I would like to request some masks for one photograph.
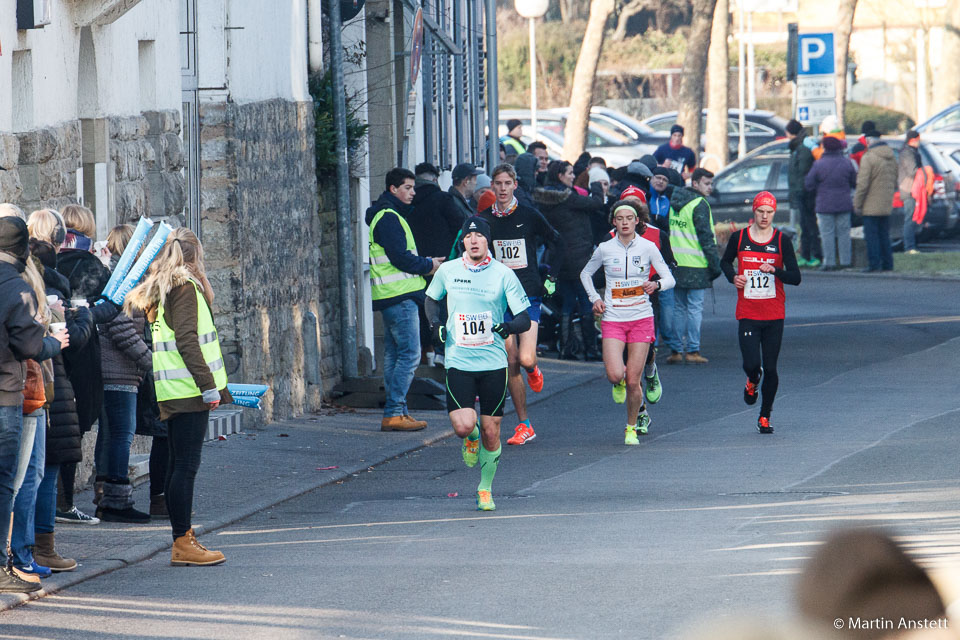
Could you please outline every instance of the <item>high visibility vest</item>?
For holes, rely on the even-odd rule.
[[[516,155],[522,154],[526,151],[522,143],[517,140],[510,135],[506,135],[500,140],[507,150],[508,155],[512,149]]]
[[[374,229],[381,218],[388,213],[396,216],[404,231],[406,239],[406,249],[417,255],[417,248],[410,228],[406,220],[393,209],[385,208],[377,213],[369,227],[369,250],[371,285],[371,296],[373,300],[378,300],[390,298],[421,290],[426,287],[426,281],[421,275],[404,272],[397,268],[390,262],[385,249],[374,241]]]
[[[708,264],[694,226],[693,213],[696,206],[705,198],[699,197],[689,202],[678,212],[671,214],[669,220],[671,249],[678,267],[706,268]],[[709,220],[710,232],[713,233],[714,224],[711,211]]]
[[[157,401],[162,401],[195,397],[203,395],[177,349],[175,333],[165,321],[164,306],[159,305],[157,317],[151,327],[153,343],[153,372]],[[218,391],[227,387],[227,378],[217,333],[209,307],[204,299],[196,282],[191,280],[196,292],[198,317],[197,335],[204,359],[212,374]]]

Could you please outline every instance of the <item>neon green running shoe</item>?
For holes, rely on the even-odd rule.
[[[469,438],[463,438],[462,449],[462,457],[464,462],[467,467],[473,467],[477,464],[478,460],[480,442],[479,438],[474,440]]]
[[[626,383],[625,379],[612,386],[612,396],[615,403],[619,404],[623,404],[626,399]]]
[[[659,376],[659,371],[655,370],[653,377],[644,377],[645,385],[645,396],[647,401],[651,404],[656,404],[660,399],[662,395],[662,388]]]
[[[485,490],[479,490],[477,493],[477,510],[484,511],[494,511],[496,508],[495,504],[493,500],[491,491]]]
[[[639,445],[639,442],[636,431],[636,427],[628,426],[625,429],[625,436],[624,445]]]
[[[641,413],[638,417],[638,421],[637,430],[640,435],[647,435],[649,426],[651,423],[651,419],[647,413]]]

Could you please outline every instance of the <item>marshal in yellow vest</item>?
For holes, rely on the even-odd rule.
[[[372,301],[391,298],[421,290],[426,287],[426,281],[422,276],[405,272],[397,268],[390,262],[385,249],[374,241],[374,229],[384,215],[395,215],[398,219],[405,234],[406,244],[406,249],[418,256],[417,249],[412,232],[406,220],[396,210],[385,208],[376,214],[369,226],[369,251]]]
[[[163,304],[158,307],[157,318],[151,326],[153,345],[153,371],[157,400],[162,401],[196,397],[203,395],[177,349],[175,333],[166,322]],[[209,307],[196,282],[190,280],[196,290],[198,326],[198,338],[204,359],[212,374],[218,391],[227,387],[227,379],[217,333]]]
[[[671,213],[669,220],[670,232],[670,245],[678,267],[707,268],[708,262],[705,256],[694,225],[693,214],[695,208],[705,198],[696,197],[675,213]],[[711,211],[709,222],[710,233],[713,233],[714,224]]]

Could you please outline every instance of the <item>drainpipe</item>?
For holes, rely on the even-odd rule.
[[[338,265],[340,313],[340,334],[342,373],[343,379],[355,378],[358,374],[357,332],[357,297],[355,277],[356,246],[354,241],[349,182],[348,148],[347,144],[343,47],[341,39],[341,0],[329,0],[330,38],[330,55],[334,101],[333,105],[336,134],[336,153],[338,160],[336,174]],[[319,22],[319,11],[316,16]]]
[[[489,174],[500,162],[499,148],[498,77],[496,18],[496,0],[484,0],[486,12],[485,24],[487,53],[486,68],[488,96],[487,104],[488,126],[487,173]]]
[[[321,73],[323,69],[322,24],[322,0],[307,0],[307,8],[308,52],[308,61],[310,74]]]

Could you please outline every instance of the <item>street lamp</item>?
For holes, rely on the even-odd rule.
[[[530,45],[530,51],[531,119],[532,137],[536,139],[538,130],[537,107],[537,86],[535,32],[535,19],[543,16],[548,8],[549,0],[515,0],[515,7],[518,14],[522,17],[529,19]]]

